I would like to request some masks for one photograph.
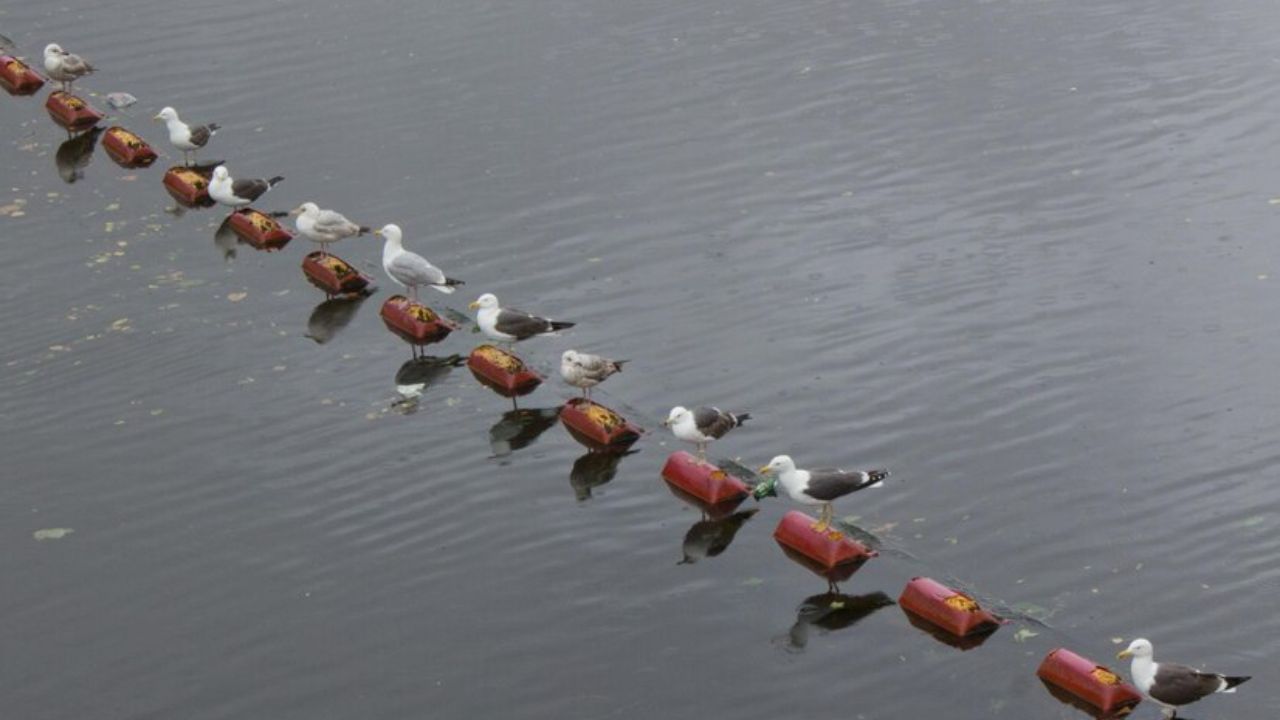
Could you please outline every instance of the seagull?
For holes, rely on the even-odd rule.
[[[444,272],[420,256],[403,248],[401,227],[394,224],[387,224],[373,233],[385,238],[382,262],[385,272],[397,283],[411,290],[413,299],[417,301],[417,287],[425,284],[443,293],[455,293],[455,286],[464,284],[462,281],[447,277]]]
[[[751,417],[749,413],[736,413],[726,412],[714,407],[698,407],[691,411],[681,405],[672,408],[667,418],[662,424],[671,428],[673,433],[678,439],[696,444],[700,459],[705,460],[706,445],[728,433]]]
[[[812,528],[823,532],[830,526],[832,519],[832,501],[851,493],[870,487],[878,487],[889,474],[888,470],[880,469],[865,471],[848,471],[840,469],[824,469],[806,470],[798,469],[790,456],[780,455],[773,458],[769,464],[759,468],[758,473],[766,475],[776,473],[779,482],[793,500],[801,504],[822,506],[821,518]]]
[[[575,326],[573,322],[556,321],[536,316],[513,309],[501,308],[495,295],[487,292],[468,305],[470,309],[478,309],[476,316],[477,323],[486,336],[492,339],[510,344],[522,340],[539,335],[548,334]]]
[[[327,254],[327,245],[348,237],[358,236],[371,232],[370,228],[358,225],[336,211],[319,208],[315,203],[306,202],[289,213],[296,216],[295,225],[302,234],[319,245],[322,256]]]
[[[183,151],[185,164],[191,165],[195,158],[195,152],[206,145],[220,127],[217,123],[191,126],[181,120],[174,108],[166,106],[152,119],[156,121],[164,121],[167,127],[171,144]]]
[[[582,389],[585,397],[589,397],[591,388],[600,383],[615,373],[621,372],[622,366],[628,360],[613,360],[597,355],[567,349],[562,355],[560,367],[561,377],[570,385]]]
[[[1225,676],[1221,674],[1204,672],[1182,665],[1170,663],[1156,663],[1153,658],[1153,645],[1148,639],[1139,638],[1132,641],[1128,647],[1117,654],[1118,659],[1132,657],[1130,673],[1135,685],[1154,702],[1161,706],[1164,717],[1170,720],[1176,717],[1178,706],[1189,704],[1213,693],[1234,693],[1237,686],[1250,679],[1250,676]]]
[[[233,180],[224,165],[220,165],[214,169],[208,188],[208,193],[211,198],[226,205],[237,208],[248,206],[284,179],[283,175],[267,179]]]
[[[73,81],[84,75],[94,72],[96,68],[79,56],[65,51],[57,43],[49,43],[44,50],[44,66],[51,79],[61,82],[64,92],[70,92]]]

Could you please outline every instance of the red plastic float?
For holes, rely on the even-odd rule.
[[[1058,648],[1049,653],[1038,668],[1037,675],[1041,680],[1096,711],[1103,717],[1117,717],[1127,714],[1142,701],[1142,697],[1136,688],[1122,681],[1116,673],[1105,667],[1063,648]]]
[[[836,529],[816,530],[817,520],[801,512],[792,510],[786,513],[775,530],[774,537],[779,544],[803,556],[822,568],[831,569],[844,565],[861,566],[867,559],[877,556],[877,552],[849,538]]]
[[[149,144],[133,133],[119,126],[113,126],[106,131],[103,137],[102,144],[108,155],[115,163],[124,168],[135,168],[148,167],[155,162],[158,156]]]
[[[303,258],[302,267],[305,275],[310,282],[328,295],[348,295],[362,293],[372,282],[371,278],[361,273],[346,261],[332,254],[314,251]]]
[[[394,295],[385,301],[380,311],[380,315],[389,330],[412,345],[421,346],[441,341],[458,327],[427,307],[402,295]]]
[[[208,187],[211,171],[203,172],[195,168],[179,166],[175,166],[167,170],[163,179],[163,185],[172,197],[180,204],[188,208],[207,207],[213,206],[214,202],[208,194]]]
[[[491,345],[481,345],[473,350],[468,357],[467,365],[477,380],[506,397],[522,396],[531,392],[542,382],[542,378],[532,370],[516,355]]]
[[[977,602],[967,595],[926,577],[916,577],[907,583],[898,601],[904,611],[918,616],[957,637],[992,633],[1002,623],[997,617],[981,608]]]
[[[678,451],[669,456],[662,470],[662,476],[672,486],[708,505],[717,505],[730,501],[740,501],[746,497],[750,491],[747,485],[740,479],[730,475],[720,468],[685,451]]]
[[[575,398],[570,400],[561,408],[559,416],[565,427],[572,436],[589,449],[598,450],[623,450],[635,442],[640,436],[641,430],[630,423],[621,415],[611,409],[585,398]]]
[[[77,131],[87,129],[97,124],[105,116],[82,99],[69,93],[59,90],[50,94],[46,102],[45,106],[50,116],[57,124],[71,131]]]
[[[10,95],[32,95],[44,85],[45,79],[19,59],[6,55],[0,55],[0,84]]]
[[[280,250],[289,243],[293,235],[270,216],[260,211],[250,208],[244,208],[234,212],[229,219],[230,227],[237,236],[256,249],[270,251]]]

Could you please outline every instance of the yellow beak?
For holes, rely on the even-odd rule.
[[[763,466],[756,470],[757,474],[769,474],[770,470],[769,466]]]
[[[1132,652],[1128,648],[1117,653],[1116,658],[1121,659],[1127,658],[1132,656]]]
[[[372,234],[376,236],[382,236],[382,232],[380,228],[372,231]]]
[[[289,214],[291,216],[295,216],[300,215],[303,211],[302,207],[298,207],[290,211]]]
[[[469,303],[468,308],[471,309],[475,309],[479,308],[479,303],[476,301],[472,301],[474,302]]]
[[[159,121],[163,119],[158,115],[154,116],[153,117],[153,121]]]

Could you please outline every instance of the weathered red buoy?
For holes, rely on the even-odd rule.
[[[319,251],[314,251],[303,258],[302,267],[305,275],[310,282],[328,295],[346,295],[362,293],[371,283],[371,278],[359,272],[349,263],[337,256]]]
[[[205,172],[193,167],[174,166],[168,169],[163,178],[163,185],[172,197],[180,204],[188,208],[207,207],[213,206],[214,202],[208,194],[208,187],[211,171]]]
[[[441,341],[458,327],[427,307],[402,295],[394,295],[385,301],[380,311],[380,315],[389,330],[412,345],[421,346]]]
[[[84,130],[97,124],[105,116],[76,95],[59,90],[51,93],[46,102],[45,107],[52,119],[61,126],[72,131]]]
[[[506,397],[522,396],[531,392],[542,382],[542,378],[528,367],[520,358],[509,352],[488,344],[475,348],[468,357],[467,365],[477,380]]]
[[[904,611],[918,616],[957,637],[988,633],[998,629],[1001,620],[989,612],[982,609],[977,602],[967,595],[926,577],[916,577],[909,581],[897,601]]]
[[[155,162],[158,156],[149,144],[133,133],[119,126],[113,126],[106,131],[102,140],[102,144],[108,155],[115,163],[124,168],[135,168],[148,167]]]
[[[0,55],[0,84],[10,95],[32,95],[44,85],[45,79],[19,59],[6,55]]]
[[[1038,668],[1037,675],[1040,679],[1097,711],[1100,715],[1112,717],[1127,714],[1142,701],[1142,696],[1134,687],[1122,681],[1118,675],[1105,667],[1063,648],[1058,648],[1049,653]]]
[[[720,468],[685,451],[677,451],[669,456],[662,470],[662,476],[672,486],[708,505],[719,505],[728,501],[739,502],[749,494],[749,488],[743,481],[727,473]]]
[[[260,211],[250,208],[244,208],[234,212],[229,219],[229,225],[236,235],[257,250],[276,251],[287,245],[294,236],[272,217]]]
[[[877,556],[877,552],[849,538],[836,529],[818,530],[814,528],[818,521],[802,512],[793,510],[786,513],[775,530],[774,537],[779,544],[796,552],[824,568],[829,569],[848,564],[859,566],[868,559]]]
[[[571,436],[590,449],[599,450],[621,450],[627,448],[639,438],[641,433],[640,429],[630,423],[622,416],[611,409],[585,398],[575,398],[568,401],[560,410],[560,419]]]

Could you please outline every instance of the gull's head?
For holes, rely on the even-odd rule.
[[[212,177],[212,181],[223,182],[227,181],[229,178],[229,173],[224,165],[219,165],[213,170]]]
[[[290,215],[295,216],[306,214],[309,215],[318,213],[319,209],[315,203],[309,202],[305,202],[289,212]]]
[[[160,121],[167,121],[177,120],[178,116],[175,110],[170,106],[166,106],[159,111],[154,117],[155,120]]]
[[[777,455],[768,464],[763,466],[757,470],[758,473],[766,475],[776,473],[783,473],[795,470],[795,464],[791,457],[787,455]]]
[[[491,293],[485,293],[469,304],[469,309],[492,309],[498,307],[498,299]]]
[[[1139,638],[1132,641],[1126,649],[1121,651],[1117,655],[1118,659],[1128,658],[1128,657],[1149,659],[1153,657],[1153,647],[1151,642],[1144,638]]]
[[[395,224],[387,224],[382,227],[374,230],[374,235],[383,237],[389,241],[395,243],[399,243],[402,238],[402,232],[400,227]]]
[[[562,366],[572,365],[578,363],[578,353],[573,350],[566,350],[562,355],[561,362]]]
[[[690,410],[682,406],[676,406],[671,409],[667,418],[661,423],[665,426],[670,427],[682,421],[686,418],[691,416]]]
[[[46,57],[64,54],[65,51],[57,43],[49,43],[44,50],[44,55]]]

